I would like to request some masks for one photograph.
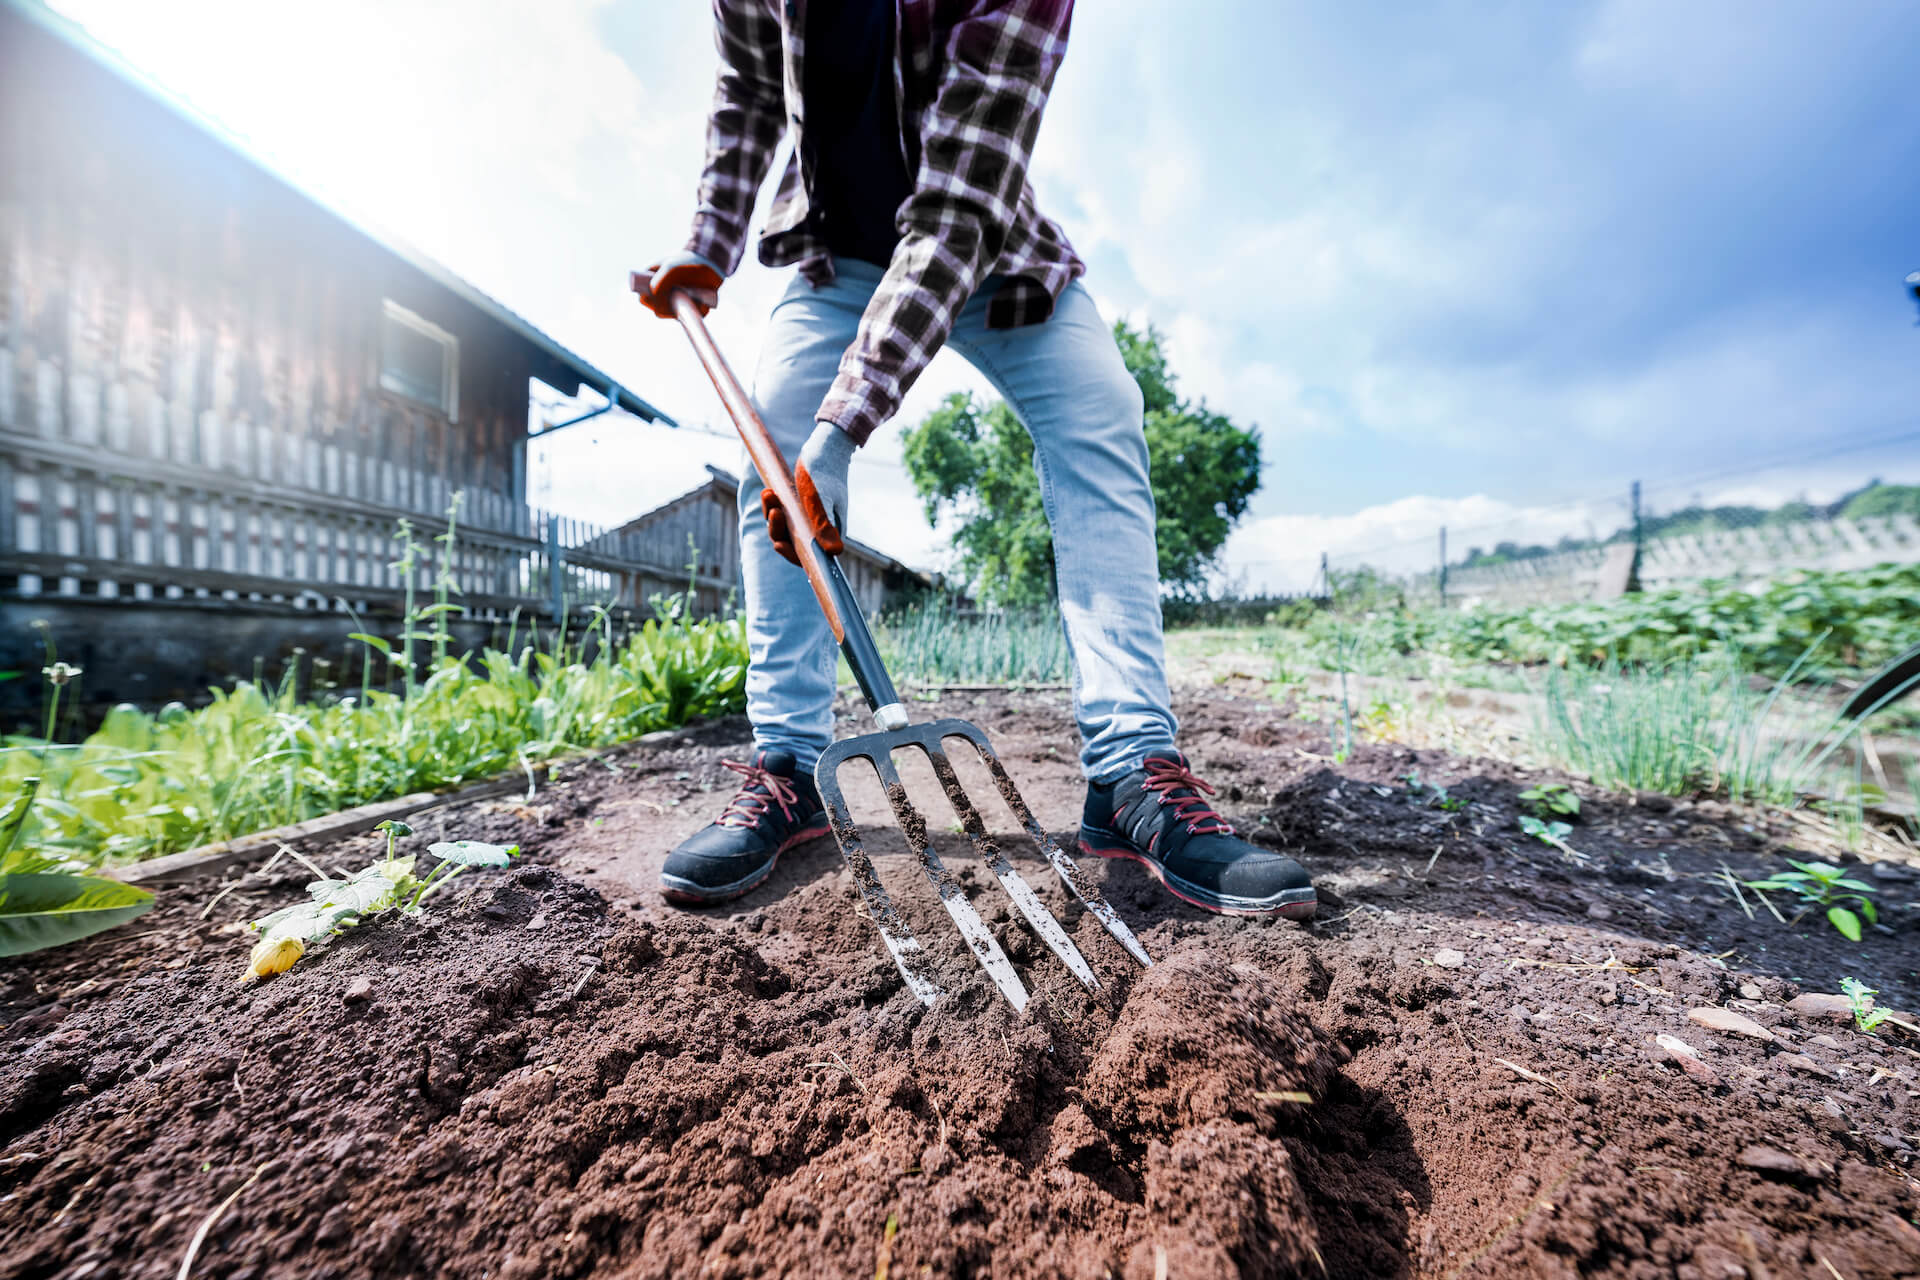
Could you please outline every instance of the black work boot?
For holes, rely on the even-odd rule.
[[[724,759],[721,764],[745,776],[744,784],[714,823],[689,837],[669,854],[661,873],[661,893],[670,901],[692,904],[713,904],[739,897],[765,881],[772,872],[780,855],[795,845],[826,834],[830,828],[812,776],[796,771],[794,757],[786,751],[767,750],[757,753],[752,765]]]
[[[1181,753],[1169,748],[1147,754],[1140,767],[1108,785],[1090,784],[1080,834],[1080,848],[1088,854],[1139,861],[1176,896],[1207,911],[1240,915],[1279,914],[1291,920],[1311,920],[1317,908],[1316,895],[1305,868],[1291,858],[1248,844],[1203,798],[1215,789],[1194,775]]]

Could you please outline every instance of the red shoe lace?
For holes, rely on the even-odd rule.
[[[1143,762],[1148,775],[1144,788],[1158,795],[1158,803],[1172,807],[1177,818],[1185,822],[1190,834],[1234,834],[1234,828],[1204,801],[1201,794],[1215,794],[1215,788],[1196,776],[1183,761],[1154,757]],[[1191,793],[1183,796],[1170,794],[1183,789]]]
[[[770,801],[777,800],[783,815],[791,822],[794,816],[790,806],[797,801],[797,795],[788,780],[770,772],[756,762],[750,764],[723,758],[722,765],[743,775],[746,780],[715,824],[736,827],[753,827],[765,815]],[[755,788],[764,788],[763,794]]]

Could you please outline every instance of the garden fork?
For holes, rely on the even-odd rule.
[[[926,820],[913,805],[892,762],[893,751],[909,747],[924,753],[974,848],[1041,939],[1088,989],[1100,985],[1083,955],[987,831],[979,812],[966,795],[944,747],[951,740],[965,741],[980,756],[1010,810],[1069,889],[1141,966],[1153,963],[1134,934],[1034,818],[986,737],[976,725],[955,718],[912,726],[835,556],[826,552],[779,449],[709,334],[698,304],[685,291],[675,291],[672,305],[762,478],[787,515],[800,563],[878,726],[878,731],[832,744],[822,755],[814,773],[830,824],[867,909],[912,993],[930,1006],[942,992],[925,970],[922,947],[882,886],[852,822],[837,775],[842,764],[861,758],[872,764],[912,852],[975,956],[1016,1011],[1025,1007],[1030,996],[1001,947],[931,846]]]

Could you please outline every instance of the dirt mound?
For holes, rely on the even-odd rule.
[[[1804,975],[1839,965],[1907,1001],[1920,963],[1912,878],[1877,876],[1886,931],[1845,955],[1813,931],[1747,918],[1718,887],[1720,867],[1754,876],[1769,853],[1742,819],[1589,797],[1578,863],[1513,839],[1512,772],[1370,746],[1334,769],[1300,729],[1266,709],[1214,700],[1184,707],[1187,745],[1244,831],[1305,858],[1323,889],[1323,919],[1310,927],[1203,916],[1172,900],[1129,864],[1088,864],[1159,963],[1140,972],[1031,857],[1021,866],[1103,978],[1087,993],[1017,920],[957,830],[928,833],[1035,995],[1026,1016],[1014,1016],[961,945],[875,795],[861,820],[870,852],[949,994],[929,1012],[904,989],[830,843],[799,850],[735,913],[675,913],[640,895],[666,847],[716,809],[726,743],[690,739],[613,771],[596,763],[535,800],[422,819],[423,839],[479,834],[524,845],[534,864],[470,877],[422,922],[383,920],[345,935],[277,979],[241,985],[246,946],[231,924],[298,895],[305,875],[165,889],[156,911],[118,932],[0,970],[0,1277],[172,1276],[193,1231],[234,1188],[255,1180],[211,1228],[193,1272],[199,1277],[825,1275],[1168,1276],[1843,1275],[1851,1279],[1920,1273],[1913,1153],[1920,1060],[1894,1032],[1871,1037],[1789,1003]],[[1072,761],[1049,753],[1065,708],[979,707],[1043,820],[1072,812]],[[1466,805],[1438,811],[1397,782],[1414,762]],[[1691,1014],[1740,1012],[1763,1036],[1713,1030]],[[313,856],[347,866],[377,851],[367,838]],[[1683,1070],[1660,1036],[1685,1040],[1699,1060]]]
[[[1313,1218],[1280,1138],[1301,1133],[1304,1104],[1274,1097],[1324,1094],[1341,1052],[1298,1015],[1272,976],[1190,944],[1131,984],[1020,1020],[989,1000],[929,1016],[886,966],[835,979],[772,966],[745,938],[690,919],[614,922],[598,894],[543,867],[525,867],[475,889],[437,922],[384,922],[349,935],[285,976],[246,987],[227,948],[179,971],[135,979],[119,1002],[97,1005],[15,1052],[0,1085],[0,1135],[32,1130],[32,1151],[9,1147],[5,1175],[14,1198],[0,1275],[51,1275],[89,1260],[136,1274],[170,1274],[181,1241],[225,1191],[263,1165],[267,1170],[214,1229],[196,1270],[207,1276],[320,1276],[363,1273],[524,1276],[730,1274],[844,1275],[871,1269],[884,1247],[897,1273],[1151,1274],[1162,1251],[1181,1274],[1289,1273],[1316,1253]],[[346,975],[375,972],[384,979],[366,996],[343,994]]]

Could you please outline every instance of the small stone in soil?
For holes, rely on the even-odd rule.
[[[363,975],[354,978],[349,982],[343,992],[343,1000],[347,1003],[358,1003],[370,1000],[372,993],[372,984],[370,978]]]
[[[1846,1023],[1853,1021],[1853,1004],[1845,995],[1818,993],[1805,993],[1788,1002],[1786,1009],[1800,1018]]]
[[[1701,1059],[1697,1051],[1690,1045],[1669,1034],[1662,1033],[1656,1037],[1656,1043],[1676,1065],[1695,1079],[1709,1085],[1718,1083],[1718,1074]]]
[[[1779,1067],[1802,1071],[1811,1074],[1824,1077],[1830,1074],[1826,1069],[1812,1059],[1804,1055],[1795,1053],[1781,1053],[1771,1059],[1772,1064]]]
[[[1452,948],[1440,948],[1433,955],[1433,963],[1438,967],[1450,969],[1457,969],[1463,967],[1466,957],[1462,951]]]
[[[1741,1035],[1768,1042],[1775,1040],[1774,1035],[1767,1029],[1746,1016],[1727,1009],[1715,1007],[1703,1007],[1689,1010],[1689,1019],[1698,1025],[1718,1031]]]
[[[1602,921],[1610,920],[1613,915],[1612,910],[1603,904],[1597,902],[1589,905],[1585,914],[1592,919]]]
[[[1738,1163],[1742,1166],[1768,1176],[1799,1180],[1811,1179],[1817,1176],[1815,1170],[1799,1158],[1770,1146],[1755,1144],[1745,1148],[1738,1157]]]
[[[1763,999],[1764,994],[1761,988],[1751,982],[1740,985],[1739,992],[1741,998],[1751,1001],[1758,1001]]]

